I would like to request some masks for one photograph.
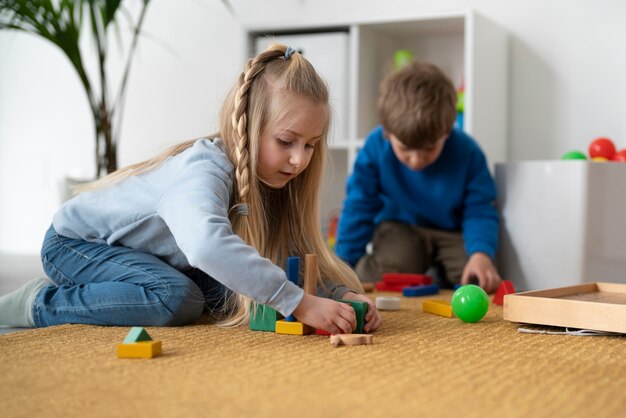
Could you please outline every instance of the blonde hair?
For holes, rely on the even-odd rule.
[[[415,62],[397,71],[390,74],[381,81],[378,103],[378,110],[381,122],[386,133],[395,135],[399,140],[409,147],[417,149],[434,144],[443,136],[449,134],[456,118],[456,92],[452,83],[442,70],[433,64],[425,62]]]
[[[227,154],[235,167],[235,187],[232,207],[228,214],[233,230],[240,238],[278,266],[284,267],[288,256],[298,256],[303,258],[305,254],[317,254],[320,275],[356,291],[363,292],[362,286],[353,270],[328,249],[322,236],[319,209],[319,199],[323,171],[327,155],[327,143],[329,116],[321,139],[316,146],[309,164],[305,170],[281,189],[272,189],[260,182],[257,176],[259,142],[270,121],[277,120],[286,109],[276,109],[272,100],[283,93],[291,93],[307,99],[314,105],[329,105],[328,88],[307,59],[297,52],[286,58],[286,45],[275,44],[248,61],[243,72],[223,104],[220,116],[220,132],[209,137],[222,137]],[[155,158],[117,171],[95,183],[90,189],[105,187],[130,176],[145,172],[157,166],[170,157],[180,153],[191,146],[197,140],[190,140],[174,146]],[[218,325],[229,326],[238,325],[248,320],[251,308],[256,310],[256,305],[245,295],[231,293],[225,309],[227,316]],[[246,211],[232,210],[245,205],[248,215],[240,213]]]

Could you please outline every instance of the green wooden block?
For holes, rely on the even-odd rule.
[[[357,320],[357,327],[354,332],[359,334],[363,333],[363,329],[365,321],[365,316],[368,310],[368,303],[366,302],[350,300],[339,300],[339,302],[346,303],[351,305],[355,311]]]
[[[152,341],[152,339],[147,332],[143,327],[132,327],[130,331],[124,340],[123,343],[127,344],[134,343],[141,341]]]
[[[282,315],[272,308],[266,305],[258,304],[256,311],[252,308],[250,314],[250,329],[258,331],[268,331],[275,332],[276,328],[276,321],[282,319]]]

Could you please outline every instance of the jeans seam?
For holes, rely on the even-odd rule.
[[[168,299],[171,294],[171,290],[167,281],[163,280],[158,276],[150,272],[138,268],[125,265],[114,260],[106,260],[96,257],[90,257],[84,254],[65,243],[60,234],[56,233],[55,235],[59,243],[63,248],[67,249],[80,256],[89,260],[104,261],[114,263],[120,266],[142,272],[149,275],[155,279],[165,287],[166,293],[163,299]],[[129,304],[123,305],[103,305],[96,307],[90,307],[90,309],[85,309],[86,312],[92,308],[99,308],[116,306],[120,307],[125,306],[134,306]],[[49,263],[59,272],[65,277],[68,277],[59,270],[53,262],[48,260],[47,262]],[[144,305],[158,305],[158,302],[152,302]],[[77,285],[72,279],[71,282]]]

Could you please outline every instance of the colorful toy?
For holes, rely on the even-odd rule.
[[[422,304],[422,308],[424,312],[430,313],[446,317],[452,317],[452,309],[449,303],[445,301],[441,300],[425,300]]]
[[[516,293],[512,282],[508,280],[503,280],[500,284],[492,301],[494,303],[499,305],[503,305],[503,299],[506,294],[511,294]]]
[[[616,152],[612,160],[612,161],[619,162],[626,162],[626,149],[619,150],[621,151]]]
[[[615,146],[611,139],[604,137],[599,137],[592,141],[589,147],[589,155],[592,159],[598,157],[602,157],[608,160],[612,160],[615,154],[616,150]]]
[[[376,290],[381,291],[402,292],[402,290],[408,285],[390,285],[382,281],[378,282],[376,282],[375,285]]]
[[[401,299],[398,297],[378,296],[375,301],[377,309],[382,310],[388,310],[393,311],[400,310],[401,304]]]
[[[118,358],[151,358],[155,357],[161,353],[162,347],[161,340],[153,341],[147,332],[143,327],[132,327],[129,333],[122,343],[117,345],[116,350],[116,354]]]
[[[402,292],[404,297],[415,297],[431,295],[439,293],[439,285],[426,285],[424,286],[413,286],[405,287]]]
[[[288,280],[293,283],[297,286],[299,286],[299,273],[300,257],[288,257],[287,262],[287,268],[286,268]],[[288,322],[293,322],[297,321],[294,315],[290,315],[284,319]]]
[[[147,332],[143,327],[132,327],[130,331],[122,343],[127,344],[134,343],[142,341],[151,341],[152,339]]]
[[[408,286],[425,285],[431,285],[433,280],[431,276],[422,274],[400,273],[383,273],[383,282],[389,285],[404,285]]]
[[[348,346],[373,344],[373,336],[368,334],[336,334],[330,336],[330,344],[336,347],[342,344]]]
[[[363,333],[363,328],[365,321],[365,316],[368,310],[368,303],[366,302],[350,300],[344,300],[342,299],[337,301],[339,302],[346,303],[351,305],[355,311],[357,322],[357,326],[353,333]]]
[[[315,329],[301,322],[297,321],[278,320],[275,324],[275,332],[278,334],[301,335],[311,334]]]
[[[394,66],[395,70],[398,70],[409,64],[413,61],[413,53],[409,50],[405,49],[401,49],[394,52]]]
[[[333,250],[335,246],[337,233],[338,223],[339,218],[336,214],[331,216],[329,220],[329,224],[327,236],[327,244],[330,249]]]
[[[276,322],[284,317],[274,309],[269,306],[265,305],[257,304],[256,309],[252,309],[250,313],[250,322],[249,326],[251,330],[259,331],[263,331],[276,332]]]
[[[609,160],[604,157],[593,157],[592,160],[594,162],[608,162]]]
[[[572,150],[574,151],[569,151],[562,155],[561,159],[564,160],[587,160],[587,158],[583,152],[576,150]]]
[[[462,321],[471,323],[476,322],[483,318],[487,312],[489,307],[489,301],[487,293],[479,286],[470,284],[462,286],[454,292],[451,301],[452,312]]]

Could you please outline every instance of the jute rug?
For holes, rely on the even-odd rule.
[[[421,298],[403,298],[401,311],[382,313],[384,322],[370,346],[332,348],[327,337],[317,336],[296,337],[249,331],[246,327],[225,330],[208,324],[173,328],[146,328],[152,337],[163,342],[163,355],[147,360],[116,359],[114,346],[123,340],[130,328],[66,325],[0,336],[0,417],[227,417],[251,416],[264,417],[447,417],[626,417],[626,338],[521,334],[516,325],[502,320],[502,307],[492,304],[486,318],[473,324],[421,312]],[[436,297],[449,300],[451,292]]]

